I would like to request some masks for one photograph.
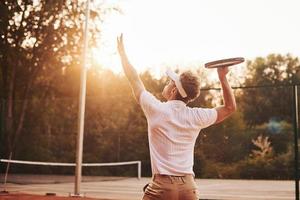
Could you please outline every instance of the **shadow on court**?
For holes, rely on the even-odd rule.
[[[96,198],[98,199],[93,198],[89,198],[83,197],[84,198],[71,197],[67,197],[49,196],[35,195],[27,194],[23,194],[21,193],[17,194],[13,194],[9,193],[11,194],[0,194],[0,200],[80,200],[108,200],[106,199],[102,199]]]
[[[0,200],[80,200],[111,200],[109,199],[105,199],[93,198],[81,197],[83,198],[71,197],[66,197],[50,196],[32,195],[28,194],[24,194],[20,193],[21,194],[0,194]],[[207,199],[198,199],[201,200],[209,200]],[[211,198],[210,200],[212,200]]]

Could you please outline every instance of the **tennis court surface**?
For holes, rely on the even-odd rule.
[[[201,199],[243,199],[241,200],[252,199],[260,200],[264,199],[281,200],[295,199],[294,190],[295,186],[293,181],[245,180],[204,179],[196,179],[201,195]],[[54,193],[60,197],[68,197],[74,190],[74,176],[60,176],[38,175],[10,175],[6,189],[10,194],[15,195],[13,199],[6,195],[0,195],[0,200],[10,200],[14,199],[25,200],[34,199],[32,196],[24,195],[22,199],[21,193],[45,196],[46,193]],[[117,200],[140,200],[143,194],[142,189],[144,185],[150,181],[150,178],[142,178],[139,180],[136,178],[112,177],[85,176],[81,185],[81,191],[87,199],[91,198]],[[75,199],[73,198],[55,198],[50,196],[42,197],[38,198],[42,200],[67,199]],[[0,184],[1,191],[4,189],[4,185]],[[1,175],[1,183],[3,180],[3,175]]]

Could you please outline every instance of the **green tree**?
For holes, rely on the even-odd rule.
[[[285,120],[291,123],[292,109],[292,89],[287,85],[300,84],[300,64],[299,59],[288,54],[284,56],[282,55],[271,54],[265,58],[260,57],[252,61],[248,62],[248,70],[245,82],[245,86],[266,86],[252,89],[244,89],[241,101],[245,119],[247,123],[250,127],[267,122],[272,118],[275,118],[279,120]]]
[[[82,30],[84,17],[84,1],[73,2],[70,0],[54,0],[48,1],[44,0],[36,1],[11,1],[5,0],[0,2],[0,62],[1,72],[0,95],[4,102],[5,113],[4,120],[4,135],[6,147],[5,153],[13,151],[13,147],[22,131],[26,114],[29,106],[29,99],[35,97],[47,97],[49,90],[60,74],[63,68],[79,66],[82,47]],[[97,11],[90,12],[94,21],[100,21],[100,15],[102,18],[103,9],[96,7]],[[95,33],[99,33],[99,27],[95,25],[90,31],[93,39],[91,42],[95,42]]]

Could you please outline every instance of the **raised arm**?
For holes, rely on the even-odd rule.
[[[216,108],[217,112],[217,119],[215,123],[218,123],[222,121],[231,115],[236,109],[236,103],[234,95],[232,90],[230,86],[226,77],[227,74],[229,70],[228,71],[228,67],[220,67],[222,68],[218,68],[218,74],[222,89],[223,93],[223,97],[224,105],[221,106]]]
[[[126,76],[129,81],[135,97],[138,103],[139,103],[140,96],[143,90],[144,91],[145,89],[144,85],[142,82],[137,72],[133,66],[130,63],[128,59],[124,48],[123,40],[123,36],[122,33],[120,37],[117,37],[117,46],[123,69]]]

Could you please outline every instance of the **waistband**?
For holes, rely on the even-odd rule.
[[[180,175],[170,175],[158,174],[154,174],[152,179],[153,181],[158,180],[165,181],[163,182],[176,183],[182,183],[180,184],[184,183],[194,181],[194,176],[192,174]]]
[[[172,175],[158,174],[154,174],[153,177],[176,177],[174,178],[179,177],[193,177],[193,178],[195,177],[191,174],[179,175]]]

